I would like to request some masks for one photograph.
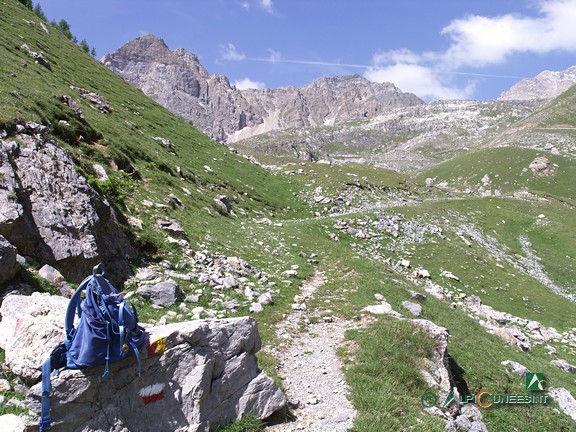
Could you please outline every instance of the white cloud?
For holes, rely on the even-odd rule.
[[[372,60],[375,65],[379,65],[393,63],[417,64],[422,60],[422,56],[410,50],[403,48],[405,49],[393,50],[374,54]]]
[[[492,76],[487,74],[462,72],[460,68],[479,68],[503,63],[512,55],[518,53],[536,53],[541,54],[556,51],[576,52],[576,0],[535,0],[537,15],[533,16],[507,14],[494,17],[487,17],[472,15],[451,21],[441,32],[450,38],[450,45],[446,51],[417,53],[406,49],[402,49],[374,54],[372,61],[372,65],[363,75],[368,79],[380,82],[386,81],[394,83],[403,91],[412,92],[425,99],[443,99],[472,97],[476,79],[470,79],[462,86],[458,86],[452,81],[455,75]]]
[[[221,56],[219,57],[223,60],[241,61],[245,59],[246,57],[244,53],[238,51],[234,44],[230,43],[226,45],[220,45]]]
[[[257,1],[252,0],[248,1],[249,0],[244,0],[239,3],[239,4],[241,8],[247,11],[251,10],[253,5],[255,4],[266,12],[272,14],[274,13],[274,8],[273,1],[271,0],[255,0]]]
[[[260,6],[266,11],[270,13],[274,12],[273,11],[273,7],[272,0],[259,0]]]
[[[450,84],[449,80],[429,67],[423,66],[417,64],[401,63],[397,63],[392,65],[381,67],[371,67],[364,73],[364,77],[371,81],[380,82],[391,82],[403,91],[413,93],[422,98],[427,100],[434,99],[465,99],[471,97],[474,87],[472,81],[467,87],[462,89]]]
[[[491,17],[470,15],[454,20],[444,27],[441,33],[449,38],[448,48],[443,51],[414,52],[408,49],[399,49],[374,54],[371,65],[352,64],[283,58],[279,52],[269,49],[269,57],[249,58],[232,44],[222,47],[222,60],[245,60],[275,63],[288,63],[323,66],[336,66],[365,69],[364,76],[368,79],[379,82],[391,82],[398,86],[402,91],[411,92],[427,100],[462,98],[470,98],[474,96],[475,87],[480,77],[523,78],[482,73],[484,67],[505,63],[512,55],[520,53],[531,53],[542,54],[557,51],[576,53],[576,0],[529,0],[534,7],[534,15],[509,14]],[[273,12],[273,0],[257,0],[260,6],[268,12]]]
[[[482,66],[504,62],[511,55],[515,53],[545,53],[558,50],[576,53],[576,32],[574,28],[576,21],[576,0],[539,0],[538,5],[538,17],[533,17],[514,15],[505,15],[491,18],[479,16],[469,16],[461,19],[455,20],[443,29],[442,33],[448,35],[452,41],[450,48],[442,55],[442,61],[451,67],[470,66]]]
[[[245,78],[236,81],[232,84],[239,90],[252,89],[261,89],[266,88],[265,84],[261,82],[254,81],[249,78]]]

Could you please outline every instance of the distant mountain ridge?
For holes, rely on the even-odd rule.
[[[558,96],[576,83],[576,66],[574,66],[562,71],[545,71],[532,78],[524,79],[513,86],[507,91],[502,93],[498,100],[523,100],[546,99],[552,99]]]
[[[102,62],[108,67],[174,113],[192,122],[199,129],[220,141],[233,141],[268,131],[328,124],[354,119],[375,117],[390,109],[422,105],[423,101],[413,94],[403,92],[391,83],[373,83],[358,75],[319,79],[308,86],[258,90],[253,89],[241,91],[232,86],[224,75],[210,75],[199,61],[197,56],[183,49],[170,50],[162,39],[152,35],[145,35],[129,42],[114,52],[103,57]]]

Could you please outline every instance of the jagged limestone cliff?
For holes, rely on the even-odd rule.
[[[209,74],[195,55],[183,49],[170,50],[163,40],[152,35],[145,35],[129,42],[113,53],[103,57],[102,62],[110,68],[174,113],[193,122],[196,127],[219,141],[234,141],[268,131],[328,124],[351,119],[370,118],[381,114],[392,108],[421,105],[425,103],[413,94],[404,93],[392,84],[371,82],[357,75],[321,79],[305,87],[240,91],[230,84],[225,76]]]

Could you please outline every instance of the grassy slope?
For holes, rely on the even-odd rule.
[[[352,398],[360,411],[355,430],[403,430],[411,425],[416,430],[442,430],[443,426],[421,413],[420,397],[428,388],[416,371],[427,356],[429,344],[422,341],[422,336],[407,324],[381,317],[376,324],[363,331],[350,332],[349,337],[359,345],[344,355],[348,359],[348,375],[353,391]],[[503,271],[495,266],[496,261],[487,257],[481,248],[468,252],[466,246],[457,239],[448,222],[445,231],[450,241],[417,245],[409,250],[414,267],[421,265],[431,271],[435,282],[450,287],[450,283],[438,278],[439,268],[449,269],[460,275],[462,282],[453,287],[469,294],[478,294],[486,304],[521,317],[539,320],[545,325],[555,325],[561,332],[570,329],[575,310],[574,305],[557,296],[537,282],[510,268]],[[375,259],[366,259],[361,250],[352,245],[362,243],[355,238],[339,233],[341,240],[335,244],[325,233],[331,230],[331,220],[321,226],[315,221],[288,223],[284,230],[310,242],[304,249],[320,251],[320,270],[326,272],[329,281],[320,290],[315,306],[329,314],[336,312],[353,319],[359,319],[358,308],[375,303],[374,294],[380,292],[397,311],[405,312],[400,302],[410,299],[409,290],[424,291],[409,281],[393,267]],[[523,379],[508,373],[500,362],[513,359],[534,371],[543,371],[553,386],[564,386],[572,392],[576,391],[573,381],[569,375],[550,365],[550,357],[540,345],[526,354],[506,345],[483,329],[462,311],[450,309],[447,303],[439,301],[429,295],[423,306],[423,317],[447,328],[450,332],[449,354],[459,369],[458,376],[472,393],[486,387],[493,391],[525,393]],[[500,408],[482,411],[489,430],[571,430],[571,421],[545,407],[519,408]],[[504,200],[491,204],[478,199],[470,202],[425,203],[420,206],[387,209],[391,214],[404,214],[407,219],[417,218],[423,214],[441,214],[452,220],[450,214],[476,212],[480,218],[489,215],[488,205],[507,216],[516,215],[517,209]],[[389,238],[379,242],[385,248],[392,244],[391,251],[386,255],[393,257],[393,263],[402,256],[400,246]],[[558,357],[573,363],[576,359],[573,349],[555,344],[559,350]],[[503,228],[497,236],[500,241],[514,243],[514,236],[507,237]],[[524,204],[531,219],[539,209]],[[496,291],[491,288],[508,285],[510,291]],[[522,296],[529,296],[530,302],[524,302]],[[495,222],[485,219],[486,226]],[[486,294],[479,292],[485,288]]]
[[[468,189],[477,190],[485,174],[490,177],[492,190],[500,190],[506,198],[468,198],[441,204],[425,204],[418,210],[443,215],[450,219],[457,215],[509,249],[511,256],[527,256],[519,239],[527,239],[532,245],[530,249],[545,272],[555,284],[572,293],[576,293],[574,271],[576,264],[576,220],[573,216],[576,197],[574,182],[576,171],[576,159],[518,147],[482,149],[467,153],[419,174],[418,181],[435,177],[435,185],[446,180],[451,191]],[[462,283],[450,284],[468,294],[478,294],[485,304],[520,317],[535,320],[564,332],[571,331],[576,306],[557,295],[530,276],[518,272],[505,262],[503,269],[498,267],[493,255],[475,245],[471,249],[454,236],[450,245],[422,245],[416,248],[416,255],[423,259],[418,262],[433,273],[449,266],[461,277]],[[508,348],[498,348],[498,341],[476,341],[481,351],[468,344],[470,331],[463,332],[461,326],[451,329],[450,353],[465,371],[468,384],[473,383],[476,388],[499,385],[507,389],[515,385],[519,393],[522,387],[495,373],[501,360],[511,359],[523,364],[533,371],[543,370],[551,386],[568,388],[574,394],[574,382],[569,375],[550,365],[550,356],[538,345],[528,354],[522,354]],[[544,413],[546,409],[501,409],[489,411],[488,424],[500,430],[576,430],[572,422],[555,424],[557,418]],[[572,91],[563,95],[543,110],[518,125],[525,137],[530,128],[536,132],[559,125],[574,124],[574,110],[564,105],[576,94]],[[555,176],[534,176],[528,168],[536,156],[544,156],[557,166]],[[576,362],[576,353],[572,347],[559,344],[557,357],[572,363]],[[517,191],[528,191],[536,197],[528,202],[509,198]],[[435,322],[442,322],[441,314],[434,313],[430,318]]]
[[[206,225],[202,220],[207,219],[204,207],[211,204],[214,196],[220,193],[230,196],[236,209],[276,211],[283,213],[302,206],[293,196],[287,183],[230,152],[227,148],[214,142],[145,96],[62,36],[52,27],[47,34],[40,25],[39,19],[15,1],[9,0],[0,14],[0,72],[5,79],[0,82],[0,123],[8,127],[18,121],[33,120],[51,126],[50,131],[55,139],[73,151],[87,173],[91,174],[91,162],[104,163],[110,172],[114,164],[129,174],[117,171],[116,176],[122,179],[139,179],[126,185],[135,188],[125,199],[126,208],[137,214],[143,210],[140,201],[144,198],[159,202],[170,193],[176,194],[185,204],[185,211],[175,211],[173,216],[180,219],[190,233],[199,235]],[[111,114],[103,114],[81,96],[71,85],[104,95],[112,108]],[[61,95],[70,95],[80,104],[86,121],[75,119],[73,112],[55,99]],[[34,51],[42,53],[51,66],[50,70],[36,63],[18,48],[25,43]],[[164,137],[172,142],[173,150],[163,146],[154,137]],[[72,131],[58,124],[60,118],[72,123]],[[150,220],[160,215],[150,211],[142,216]],[[190,198],[183,193],[182,187],[191,191]],[[178,174],[177,167],[181,167],[182,173]],[[77,139],[82,134],[84,141]]]
[[[449,187],[456,187],[461,190],[477,187],[482,185],[481,179],[486,175],[490,176],[492,190],[500,190],[504,195],[523,190],[528,190],[541,196],[563,201],[572,205],[576,204],[576,185],[574,181],[576,177],[576,159],[555,155],[545,152],[516,147],[505,147],[501,148],[489,148],[472,151],[418,174],[418,180],[423,183],[426,178],[435,178],[435,185],[446,180]],[[557,165],[556,174],[552,176],[534,176],[529,168],[530,163],[539,155],[548,158],[552,164]]]
[[[52,136],[73,152],[88,177],[93,162],[125,168],[125,172],[111,170],[112,180],[100,188],[115,193],[118,208],[145,221],[145,231],[133,233],[138,241],[158,246],[158,258],[179,254],[177,250],[163,248],[162,235],[155,230],[155,219],[165,216],[177,218],[185,228],[193,245],[201,243],[208,232],[213,238],[210,249],[242,257],[273,276],[298,263],[302,279],[315,270],[298,252],[319,253],[318,270],[325,272],[329,281],[319,289],[316,305],[327,313],[359,320],[359,308],[374,303],[373,295],[381,292],[398,311],[411,290],[422,290],[389,265],[362,256],[356,240],[346,235],[336,244],[327,235],[338,217],[308,218],[322,206],[306,206],[297,196],[309,196],[318,185],[331,196],[346,188],[355,188],[369,202],[380,186],[405,189],[411,186],[398,174],[361,166],[331,167],[311,164],[285,167],[305,170],[303,175],[274,175],[234,155],[151,101],[51,29],[47,35],[38,24],[38,20],[14,0],[7,0],[0,13],[0,74],[9,78],[0,82],[0,123],[9,126],[19,120],[35,120],[51,126]],[[572,267],[575,254],[571,210],[559,201],[530,204],[506,200],[473,199],[448,203],[434,202],[385,210],[415,219],[427,215],[446,216],[446,231],[452,242],[412,244],[411,259],[436,274],[447,263],[463,279],[462,289],[471,294],[483,288],[490,294],[480,294],[486,303],[519,316],[532,317],[566,331],[574,306],[548,292],[542,285],[512,269],[502,273],[480,247],[469,252],[457,240],[453,229],[459,219],[473,214],[475,223],[517,253],[522,253],[517,238],[520,234],[528,236],[549,275],[562,287],[573,283]],[[421,412],[420,396],[428,389],[417,370],[430,354],[431,341],[406,323],[383,318],[365,330],[350,332],[351,348],[342,351],[355,404],[360,412],[354,430],[443,430],[442,422]],[[551,385],[567,387],[574,395],[576,388],[571,377],[551,366],[543,349],[539,347],[528,353],[521,353],[488,334],[470,317],[429,296],[422,316],[448,328],[451,334],[449,351],[471,391],[486,387],[494,390],[523,392],[523,380],[506,372],[499,362],[511,358],[534,370],[545,372]],[[547,407],[519,408],[512,407],[482,411],[489,430],[571,430],[573,423]],[[566,200],[574,199],[569,170],[560,172],[556,179],[539,179],[531,186],[524,177],[505,178],[505,168],[499,170],[503,191],[511,180]],[[287,288],[258,319],[265,343],[273,343],[273,323],[287,311],[296,287]],[[103,115],[80,97],[70,84],[105,95],[114,111]],[[204,210],[219,192],[230,196],[239,218],[225,217]],[[159,203],[171,192],[184,201],[185,209],[153,209],[140,205],[143,198]],[[76,121],[71,111],[55,100],[55,96],[69,94],[80,103],[87,121]],[[25,42],[35,51],[43,51],[53,70],[37,65],[18,47]],[[446,176],[463,167],[464,158],[424,176]],[[398,258],[403,250],[388,239],[380,244],[391,257]],[[283,222],[282,226],[261,226],[251,221],[264,216]],[[72,134],[57,126],[59,119],[68,119],[77,130]],[[543,211],[551,222],[544,227],[534,226],[534,219]],[[531,160],[532,154],[519,155],[516,173]],[[173,151],[160,145],[153,137],[168,138],[174,145]],[[497,161],[511,159],[498,154],[484,163],[492,169]],[[573,351],[564,348],[559,355],[574,364]],[[488,288],[508,284],[512,287],[506,295]],[[522,300],[523,291],[530,293],[531,305]],[[351,177],[359,179],[358,184],[345,185]],[[469,164],[479,166],[478,160],[470,157]],[[183,193],[182,187],[191,191],[191,197]],[[270,160],[277,165],[290,161]],[[559,160],[560,168],[571,164]],[[485,280],[480,284],[476,278],[481,274]],[[76,137],[81,134],[86,138],[82,143]]]
[[[499,136],[495,136],[490,145],[495,146],[509,145],[532,146],[542,148],[547,144],[551,144],[557,147],[562,154],[574,156],[576,133],[576,112],[575,108],[576,100],[576,87],[573,86],[539,110],[502,132]]]
[[[576,127],[576,111],[575,107],[576,95],[576,87],[573,86],[552,101],[542,109],[536,112],[527,118],[519,122],[511,131],[518,131],[523,129],[529,133],[532,130],[536,131],[540,128],[544,128],[548,129],[556,127],[560,129],[566,127]],[[567,131],[572,136],[574,136],[574,131]]]
[[[571,331],[576,307],[533,278],[504,263],[504,269],[497,266],[500,262],[484,248],[475,245],[471,248],[459,239],[460,224],[474,225],[484,236],[491,236],[510,257],[526,256],[519,239],[524,238],[532,243],[531,250],[546,273],[554,283],[573,293],[575,284],[576,222],[573,216],[575,163],[573,159],[520,148],[496,148],[470,152],[418,175],[415,179],[422,184],[427,177],[437,177],[436,183],[446,179],[451,186],[478,188],[485,173],[490,176],[493,188],[507,195],[520,190],[531,191],[539,200],[525,201],[502,198],[465,197],[457,200],[425,202],[419,205],[386,209],[387,214],[403,214],[406,220],[434,219],[443,229],[449,241],[432,241],[402,247],[401,242],[385,241],[380,244],[395,261],[409,252],[414,266],[421,266],[431,271],[437,283],[468,295],[479,295],[485,304],[522,318],[533,319],[564,332]],[[359,409],[356,430],[442,430],[442,426],[419,414],[419,397],[427,388],[414,372],[422,358],[426,356],[426,345],[412,329],[389,319],[380,319],[378,324],[364,331],[350,332],[349,337],[359,345],[351,351],[348,375],[353,389],[353,400]],[[456,366],[458,379],[473,393],[485,388],[502,393],[524,393],[523,379],[506,372],[500,362],[513,359],[534,371],[544,372],[551,386],[568,388],[574,395],[576,388],[570,375],[550,365],[551,358],[541,346],[535,346],[529,353],[522,353],[485,332],[476,322],[459,310],[455,310],[429,296],[422,316],[448,328],[451,334],[449,352]],[[329,308],[351,317],[357,316],[359,307],[374,303],[373,295],[381,292],[396,310],[402,311],[401,301],[408,299],[408,289],[419,289],[398,274],[397,270],[376,260],[365,260],[375,250],[365,251],[355,246],[362,241],[342,235],[339,244],[327,239],[326,233],[338,218],[334,217],[320,225],[313,221],[288,225],[303,238],[314,238],[315,248],[325,252],[322,269],[331,276],[318,297],[317,307],[326,307],[325,300],[330,299]],[[546,407],[503,407],[482,411],[489,430],[508,431],[575,430],[573,422]],[[555,177],[536,177],[527,169],[531,161],[542,154],[558,166]],[[557,357],[574,364],[576,353],[572,347],[556,343]],[[452,270],[463,282],[456,283],[436,278],[442,269]],[[364,215],[373,218],[370,211]]]

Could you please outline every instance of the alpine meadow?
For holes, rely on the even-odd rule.
[[[181,49],[172,52],[158,36],[144,35],[99,60],[17,0],[4,0],[0,8],[0,289],[0,430],[37,431],[42,362],[64,336],[64,312],[70,296],[95,265],[103,263],[110,281],[131,302],[150,337],[142,352],[142,375],[136,376],[135,356],[110,365],[110,375],[102,379],[102,370],[64,370],[52,380],[53,431],[217,430],[221,431],[576,431],[576,85],[552,97],[522,99],[518,94],[492,101],[424,101],[389,84],[376,84],[356,75],[322,79],[301,88],[237,90],[225,77],[208,74],[194,55]]]

